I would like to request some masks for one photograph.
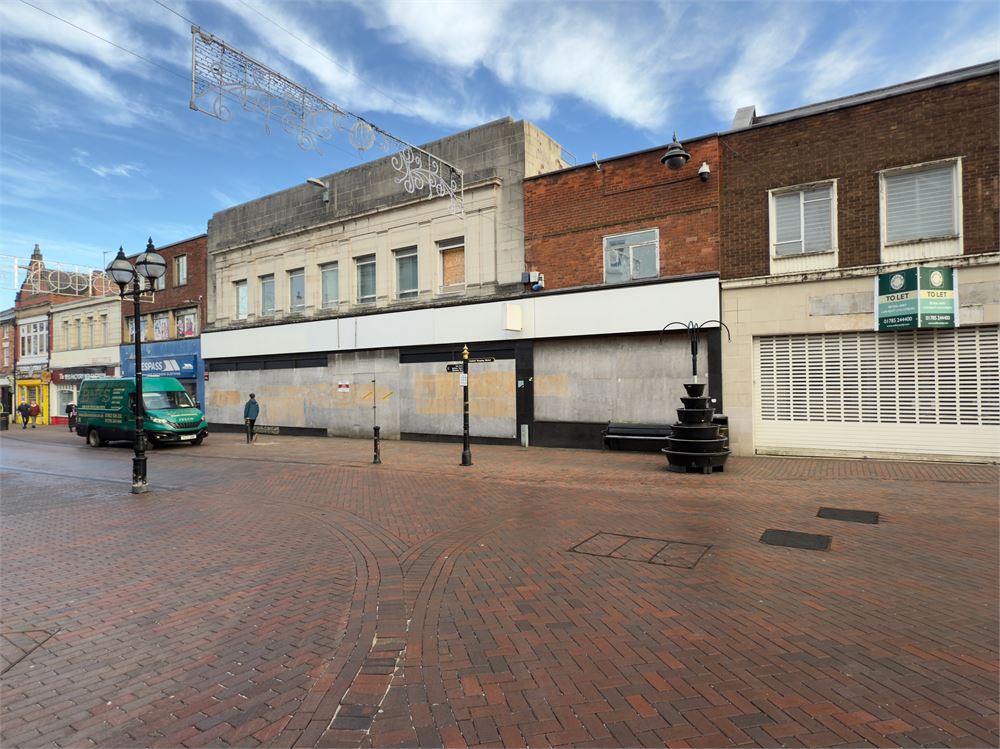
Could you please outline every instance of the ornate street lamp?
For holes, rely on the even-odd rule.
[[[134,324],[136,403],[135,410],[136,419],[132,481],[132,493],[136,494],[148,492],[146,451],[146,438],[144,428],[144,410],[142,384],[140,294],[144,291],[153,290],[155,281],[166,273],[166,263],[163,257],[156,252],[150,237],[146,250],[137,257],[134,265],[126,258],[123,248],[119,248],[117,256],[107,269],[107,273],[119,287],[121,299],[125,300],[127,287],[131,284],[131,294],[134,307]]]

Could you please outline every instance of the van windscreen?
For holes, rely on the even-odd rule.
[[[143,402],[145,410],[161,410],[174,409],[195,408],[195,405],[186,391],[170,391],[166,392],[143,392]]]

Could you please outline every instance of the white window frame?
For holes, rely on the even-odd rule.
[[[419,291],[419,259],[417,246],[404,247],[393,251],[394,264],[396,279],[396,298],[399,300],[408,300],[417,298]],[[402,289],[401,284],[400,261],[411,258],[417,261],[417,280],[416,285],[411,289]]]
[[[605,236],[602,239],[602,271],[605,284],[618,284],[658,278],[660,269],[659,264],[660,237],[658,228],[649,228]],[[608,281],[608,244],[610,240],[647,233],[652,231],[654,235],[654,242],[645,242],[634,244],[627,244],[628,254],[629,277],[623,280]],[[654,271],[652,275],[645,275],[638,278],[632,276],[633,263],[632,250],[635,247],[641,247],[650,245],[654,245],[656,262]]]
[[[376,255],[373,253],[354,258],[356,274],[357,293],[356,296],[358,304],[372,304],[376,302],[377,298],[377,272]],[[362,266],[371,265],[373,270],[373,293],[363,297],[361,285],[361,272]]]
[[[338,307],[340,302],[339,283],[339,264],[335,262],[321,264],[319,267],[320,273],[320,283],[321,305],[324,309],[334,308]],[[327,274],[332,272],[336,275],[336,282],[333,286],[334,298],[328,298],[326,294],[327,288],[326,278]]]
[[[306,298],[305,269],[301,267],[287,271],[288,295],[289,310],[292,312],[300,312],[306,308]],[[296,279],[300,280],[301,288],[301,301],[297,304],[294,297]]]
[[[913,260],[950,255],[961,255],[963,251],[964,236],[963,217],[962,176],[962,157],[956,157],[885,169],[879,172],[880,228],[881,256],[882,262],[893,262],[903,260]],[[904,239],[890,242],[888,238],[888,229],[887,180],[894,176],[938,169],[950,166],[952,170],[953,190],[953,223],[954,233],[947,235]]]
[[[769,243],[771,260],[780,262],[788,259],[812,255],[834,254],[838,253],[838,189],[837,180],[833,179],[769,190]],[[830,247],[823,249],[805,249],[805,227],[804,196],[806,192],[818,189],[825,186],[830,188]],[[801,251],[778,254],[777,248],[777,220],[776,199],[792,194],[799,194],[799,242],[802,247]]]
[[[241,320],[247,319],[249,314],[249,298],[247,280],[241,279],[233,283],[234,290],[235,312],[236,319]]]
[[[275,312],[275,281],[274,274],[266,274],[258,277],[258,283],[260,295],[260,314],[263,316],[272,316]],[[269,283],[270,287],[271,304],[270,308],[265,307],[265,285]]]

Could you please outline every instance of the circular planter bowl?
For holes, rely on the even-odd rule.
[[[680,398],[686,409],[704,409],[709,408],[709,404],[710,398],[706,396],[707,397],[682,397]]]
[[[725,451],[725,438],[705,439],[698,440],[684,439],[678,439],[671,437],[668,441],[668,448],[671,452],[690,453],[713,453]]]
[[[684,440],[706,440],[719,438],[719,429],[718,425],[712,424],[678,424],[672,425],[672,436]]]
[[[710,423],[714,412],[713,408],[697,409],[677,409],[678,419],[681,424],[701,424]]]
[[[705,383],[687,383],[683,385],[689,397],[700,397],[704,395]]]

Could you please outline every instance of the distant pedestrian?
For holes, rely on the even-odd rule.
[[[30,407],[26,401],[22,401],[18,407],[16,412],[20,415],[22,422],[22,429],[26,429],[30,415]]]
[[[75,430],[77,422],[77,408],[75,403],[69,403],[66,408],[66,413],[68,420],[68,427],[71,432]]]
[[[32,429],[36,428],[37,419],[40,414],[40,408],[37,403],[33,399],[29,407],[29,413],[31,417],[32,421]]]
[[[255,399],[255,394],[250,392],[249,399],[244,406],[244,418],[246,427],[247,443],[251,445],[255,437],[254,428],[255,422],[259,415],[260,405]]]

